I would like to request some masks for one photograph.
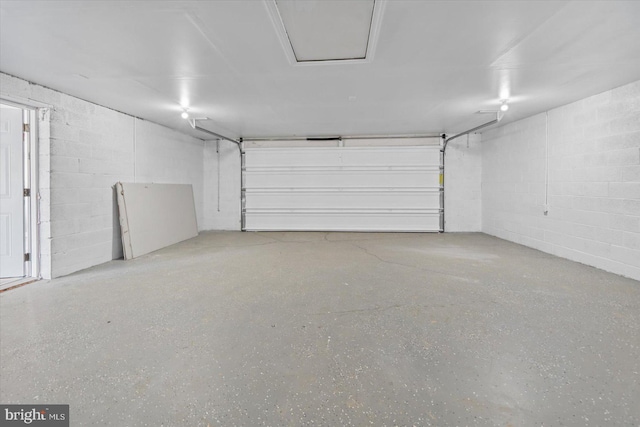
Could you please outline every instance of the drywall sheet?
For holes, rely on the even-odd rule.
[[[116,183],[122,239],[125,259],[131,259],[196,236],[198,233],[192,185],[178,184],[124,183]]]

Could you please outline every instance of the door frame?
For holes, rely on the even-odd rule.
[[[26,197],[23,209],[23,213],[25,236],[24,246],[25,252],[29,254],[29,260],[25,261],[24,276],[39,279],[43,278],[42,264],[41,225],[41,203],[39,159],[40,153],[40,142],[44,142],[49,148],[48,131],[46,137],[47,141],[40,141],[40,124],[43,123],[48,126],[50,106],[36,101],[19,99],[1,94],[0,103],[21,109],[23,113],[23,123],[29,124],[28,131],[23,133],[23,178],[24,188],[30,190],[30,196]]]

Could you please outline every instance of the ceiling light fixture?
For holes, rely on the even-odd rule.
[[[181,114],[181,117],[184,119],[188,119],[189,117],[189,115],[186,108]]]
[[[509,109],[508,100],[505,99],[500,101],[501,102],[500,111],[505,112]]]

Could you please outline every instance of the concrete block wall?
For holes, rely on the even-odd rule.
[[[118,222],[114,191],[111,187],[118,181],[134,181],[132,149],[134,118],[64,95],[60,104],[55,105],[51,113],[50,163],[51,253],[52,277],[62,276],[122,256],[121,245],[116,230]]]
[[[203,160],[204,166],[204,228],[210,230],[241,230],[240,198],[241,186],[241,161],[237,146],[229,141],[205,141]]]
[[[122,253],[114,185],[117,181],[140,182],[188,183],[193,184],[199,223],[203,223],[203,170],[202,157],[204,144],[201,140],[184,135],[170,129],[132,117],[8,75],[0,73],[0,91],[2,95],[45,103],[53,106],[40,120],[39,162],[40,166],[41,254],[42,274],[45,278],[61,276],[121,257]]]
[[[483,232],[622,275],[640,280],[640,81],[535,116],[484,132],[482,136],[482,228]],[[548,203],[548,214],[544,215],[546,199]]]
[[[481,134],[470,134],[451,141],[447,147],[445,156],[445,232],[481,232],[481,201],[482,157]]]

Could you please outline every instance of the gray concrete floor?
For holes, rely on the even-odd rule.
[[[640,422],[640,283],[481,234],[397,234],[212,232],[132,261],[116,261],[60,279],[28,285],[0,294],[0,401],[4,403],[70,403],[72,425],[149,426],[367,425],[500,426],[638,426]]]

